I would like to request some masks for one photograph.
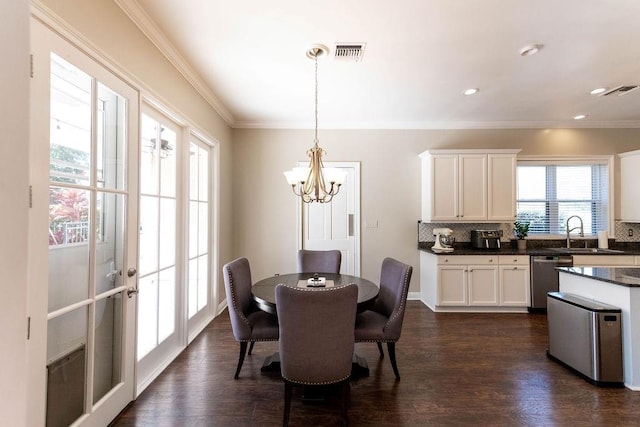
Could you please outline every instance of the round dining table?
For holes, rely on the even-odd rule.
[[[276,314],[275,288],[278,284],[282,284],[292,287],[306,287],[308,280],[314,277],[314,273],[295,273],[291,274],[276,275],[261,280],[254,284],[252,288],[253,298],[257,305],[260,309],[271,314]],[[373,304],[379,292],[378,286],[369,280],[360,277],[342,274],[327,274],[323,273],[317,275],[325,279],[327,284],[337,287],[344,286],[350,284],[356,284],[358,288],[357,309],[359,313],[370,308]]]
[[[308,280],[316,276],[312,273],[295,273],[291,274],[277,275],[256,282],[252,288],[253,299],[261,310],[277,316],[275,294],[276,285],[282,284],[292,287],[308,287]],[[340,274],[327,274],[323,273],[317,275],[325,280],[325,286],[345,286],[349,284],[356,284],[358,288],[357,307],[358,313],[370,309],[379,293],[379,287],[374,283],[366,279],[355,276]],[[354,353],[352,368],[352,379],[369,376],[368,364],[364,358]],[[277,352],[265,359],[261,371],[266,372],[280,371],[279,360],[279,355]]]

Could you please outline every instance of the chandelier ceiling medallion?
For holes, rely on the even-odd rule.
[[[285,176],[294,193],[301,198],[303,202],[308,203],[316,202],[321,203],[329,203],[339,191],[340,187],[344,181],[346,173],[336,168],[326,168],[323,166],[322,157],[325,153],[318,143],[318,57],[322,56],[328,53],[328,47],[321,45],[312,45],[306,52],[307,57],[315,60],[315,124],[314,145],[306,152],[310,159],[309,167],[296,167],[291,170],[283,173]]]

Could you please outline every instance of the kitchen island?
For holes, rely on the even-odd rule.
[[[624,374],[625,387],[640,392],[640,268],[603,268],[581,267],[567,267],[559,269],[559,288],[560,292],[573,294],[621,308],[622,314],[622,335]]]

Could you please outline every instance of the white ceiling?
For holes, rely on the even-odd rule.
[[[328,128],[418,129],[423,128],[611,127],[640,127],[640,89],[622,96],[601,97],[588,94],[593,88],[640,84],[640,0],[368,0],[252,0],[115,0],[233,127],[292,128],[313,127],[314,63],[305,56],[307,46],[318,42],[329,47],[329,56],[319,59],[319,127]],[[335,43],[366,42],[363,61],[357,62],[333,59]],[[537,55],[522,57],[519,49],[532,43],[545,45]],[[462,90],[474,87],[481,89],[475,96],[464,96]],[[577,113],[589,115],[583,121],[572,120]]]

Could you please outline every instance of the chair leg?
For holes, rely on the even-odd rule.
[[[399,372],[397,366],[395,348],[395,342],[388,342],[387,345],[389,356],[393,370],[397,380],[400,380],[400,377]]]
[[[284,381],[284,394],[285,399],[283,417],[283,426],[288,426],[291,403],[292,393],[292,384],[285,380]]]
[[[251,341],[250,344],[248,352],[248,355],[251,355],[252,353],[252,351],[254,347],[255,341]]]
[[[341,387],[342,395],[341,409],[342,421],[343,426],[348,425],[348,411],[350,396],[350,382],[351,381],[347,380],[343,382]]]
[[[384,354],[383,350],[382,343],[378,341],[377,343],[376,341],[377,346],[379,350],[380,355],[380,359],[382,359],[384,358]]]
[[[246,352],[247,348],[247,342],[240,342],[240,347],[239,358],[237,368],[234,377],[234,379],[238,379],[241,368],[242,367]]]

